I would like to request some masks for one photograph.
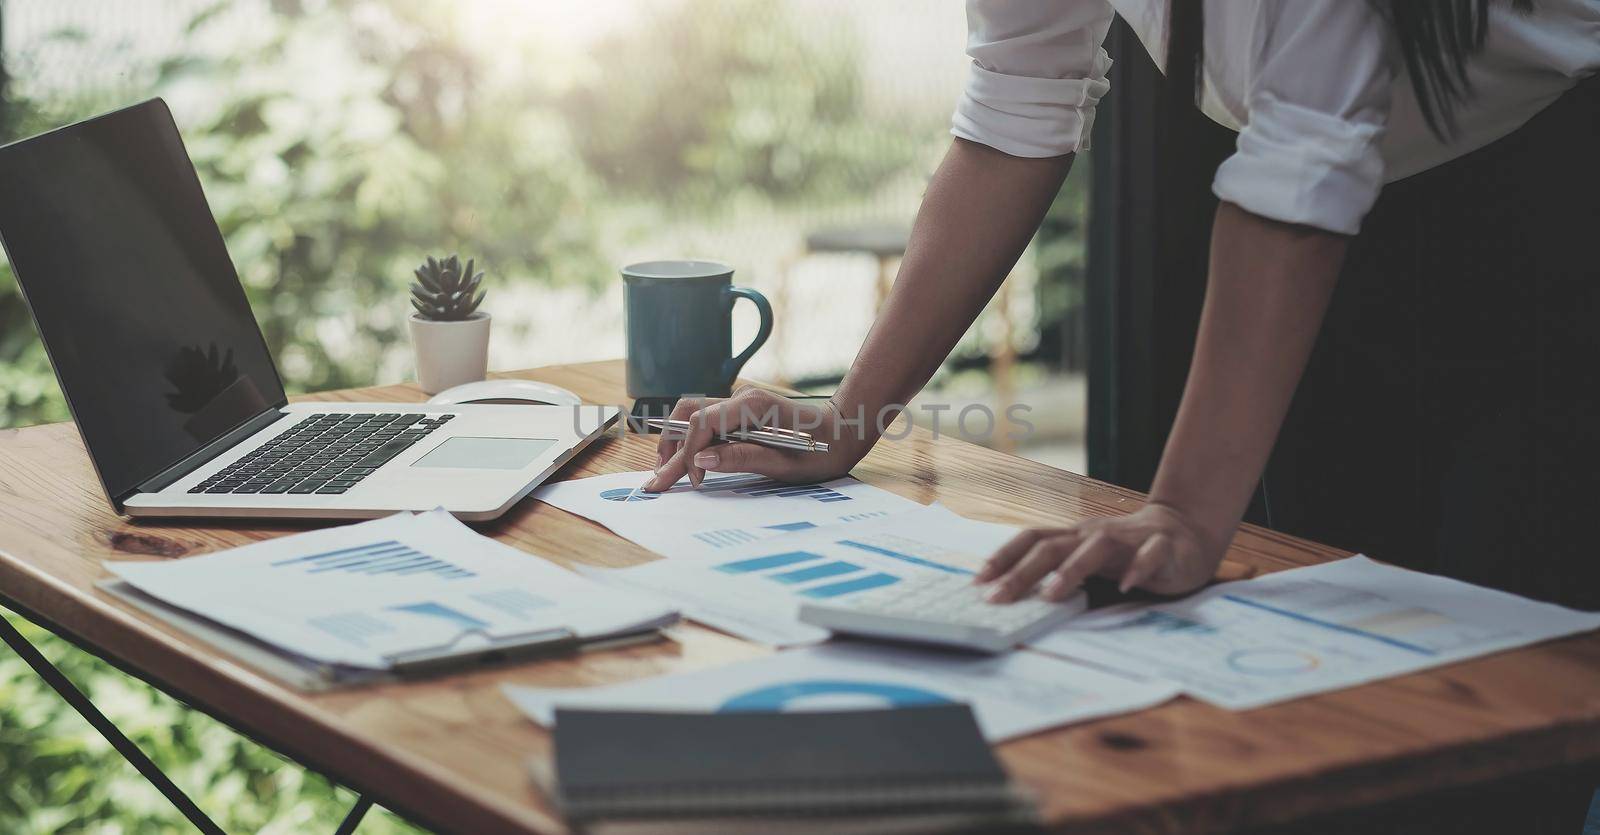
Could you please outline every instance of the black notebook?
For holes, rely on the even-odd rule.
[[[872,813],[1004,810],[1016,807],[1017,799],[966,705],[942,705],[886,710],[790,713],[746,712],[710,714],[608,712],[557,709],[554,735],[556,792],[565,813],[574,820],[633,817],[842,815]]]

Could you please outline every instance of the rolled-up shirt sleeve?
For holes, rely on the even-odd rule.
[[[968,53],[972,60],[963,93],[952,120],[952,134],[1019,157],[1050,157],[1088,149],[1096,104],[1109,88],[1106,76],[1112,61],[1101,46],[1114,14],[1106,0],[967,0]]]
[[[1384,183],[1384,166],[1379,145],[1387,123],[1394,72],[1390,44],[1380,14],[1367,3],[1348,0],[1285,0],[1263,5],[1262,30],[1246,100],[1248,118],[1239,135],[1236,152],[1219,167],[1212,186],[1216,195],[1253,213],[1276,220],[1307,225],[1342,234],[1356,234]]]

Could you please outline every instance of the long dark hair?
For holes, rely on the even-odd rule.
[[[1443,140],[1455,134],[1455,109],[1471,98],[1472,90],[1466,75],[1466,60],[1483,47],[1487,36],[1490,0],[1368,0],[1388,21],[1408,70],[1423,117],[1434,134]],[[1200,92],[1200,70],[1203,53],[1204,0],[1169,0],[1168,88],[1174,98],[1173,108],[1192,108]],[[1524,11],[1532,10],[1532,0],[1510,0],[1513,6]]]

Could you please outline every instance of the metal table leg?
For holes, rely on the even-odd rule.
[[[352,835],[372,804],[371,800],[364,795],[358,797],[357,801],[335,832],[335,835]]]
[[[223,831],[130,740],[93,705],[92,701],[43,656],[4,616],[0,613],[0,638],[99,733],[112,745],[114,749],[175,806],[198,831],[207,835],[226,835]],[[373,803],[369,798],[361,795],[336,831],[336,835],[351,835]]]

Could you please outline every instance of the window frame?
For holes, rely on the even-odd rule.
[[[1105,47],[1115,60],[1110,73],[1111,92],[1099,102],[1092,142],[1087,265],[1088,347],[1088,470],[1092,477],[1141,491],[1149,489],[1187,377],[1206,281],[1211,224],[1218,202],[1209,188],[1217,167],[1234,149],[1237,135],[1200,114],[1197,108],[1172,107],[1164,78],[1130,27],[1119,18],[1108,33]]]

